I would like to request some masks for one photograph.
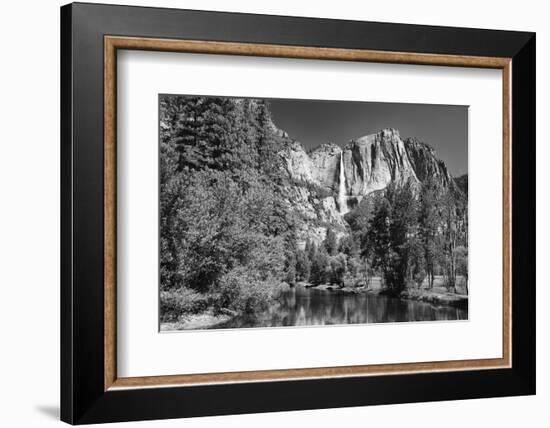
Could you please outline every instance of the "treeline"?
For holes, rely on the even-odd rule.
[[[273,132],[267,103],[261,100],[201,97],[161,96],[160,103],[160,258],[161,313],[164,320],[172,320],[185,313],[198,312],[210,307],[217,311],[254,311],[268,304],[276,296],[278,288],[286,273],[296,240],[292,215],[285,205],[282,193],[285,177],[281,174],[279,153],[281,142]]]
[[[468,268],[467,264],[468,230],[467,200],[461,190],[453,186],[445,188],[433,180],[420,185],[410,184],[401,187],[391,184],[385,190],[363,200],[356,209],[345,216],[352,233],[338,241],[334,232],[329,230],[326,240],[318,247],[308,241],[304,250],[296,250],[296,279],[314,284],[327,283],[352,286],[364,285],[369,286],[373,276],[380,276],[389,293],[397,295],[407,287],[419,287],[426,281],[429,288],[433,287],[435,275],[443,275],[444,284],[449,290],[456,291],[457,275],[465,277],[467,283]]]
[[[359,249],[355,239],[350,236],[343,236],[339,239],[334,231],[329,228],[326,238],[322,243],[318,244],[311,240],[307,240],[303,249],[296,247],[294,257],[289,259],[290,264],[287,274],[286,281],[292,285],[297,282],[305,282],[313,285],[328,284],[342,286],[357,286],[365,283],[368,278],[367,263],[360,258]]]
[[[364,199],[355,210],[345,216],[352,233],[338,240],[334,231],[329,230],[325,241],[318,246],[308,240],[304,250],[296,249],[293,268],[289,270],[288,282],[302,281],[314,284],[329,283],[344,286],[370,286],[374,276],[380,276],[388,293],[398,295],[407,287],[419,287],[426,281],[428,288],[433,288],[435,275],[443,275],[443,283],[450,290],[456,292],[457,276],[463,276],[467,282],[468,268],[467,264],[468,256],[467,249],[468,229],[467,200],[462,190],[454,186],[444,187],[432,179],[422,185],[410,183],[404,186],[391,185],[377,194]]]
[[[369,228],[366,232],[360,232],[362,254],[376,270],[380,271],[384,278],[387,288],[398,294],[408,285],[420,286],[427,277],[428,287],[433,287],[435,274],[443,275],[445,287],[455,291],[457,274],[467,276],[467,236],[468,226],[467,199],[454,187],[442,187],[433,181],[427,181],[417,190],[412,184],[401,187],[391,185],[374,200]]]

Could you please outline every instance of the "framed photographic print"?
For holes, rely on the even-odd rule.
[[[530,33],[75,3],[61,8],[62,193],[61,374],[61,420],[75,424],[535,394],[535,35]]]

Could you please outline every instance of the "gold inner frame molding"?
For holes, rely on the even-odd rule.
[[[227,383],[292,380],[318,378],[356,377],[360,376],[505,368],[511,367],[511,274],[511,183],[512,173],[511,152],[511,59],[507,58],[392,52],[365,50],[223,42],[160,39],[131,37],[105,36],[104,41],[104,390],[114,389],[173,386],[185,386]],[[250,56],[408,64],[502,69],[503,106],[502,110],[503,142],[503,317],[502,325],[503,343],[502,358],[411,363],[252,371],[120,378],[117,374],[116,260],[117,256],[116,230],[117,224],[116,212],[117,190],[116,149],[117,110],[116,103],[117,75],[117,49]]]

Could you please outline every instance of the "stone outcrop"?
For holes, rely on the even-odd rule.
[[[322,187],[331,191],[338,191],[338,186],[340,160],[342,149],[338,146],[334,144],[324,144],[310,152],[309,156],[310,156],[313,166],[312,171],[312,175],[315,181]]]
[[[305,151],[300,143],[295,141],[289,141],[286,145],[282,153],[282,158],[287,172],[291,178],[297,181],[311,182],[312,183],[318,179],[312,175],[314,170],[312,159]]]
[[[308,238],[318,245],[322,243],[326,236],[328,227],[335,230],[338,235],[342,235],[346,233],[346,223],[341,213],[333,196],[320,197],[318,192],[315,188],[308,186],[303,183],[294,183],[284,190],[289,210],[293,212],[295,216],[296,226],[296,232],[299,245],[303,247]]]
[[[346,192],[348,196],[365,196],[375,191],[384,189],[391,181],[401,186],[409,181],[418,182],[414,168],[410,161],[405,144],[401,139],[397,130],[391,129],[386,129],[378,133],[362,137],[351,141],[344,149],[344,167],[346,182]]]
[[[430,180],[434,180],[438,184],[445,186],[453,185],[453,180],[444,162],[437,158],[435,151],[428,145],[415,138],[407,138],[404,142],[411,163],[415,172],[416,176],[420,182],[426,183]]]

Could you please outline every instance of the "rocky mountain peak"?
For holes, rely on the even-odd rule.
[[[398,130],[393,128],[386,128],[379,131],[378,135],[379,135],[381,139],[387,140],[400,139],[400,135]]]
[[[419,183],[429,180],[434,180],[444,186],[455,185],[444,162],[438,159],[432,147],[417,138],[408,138],[402,139],[398,130],[393,128],[385,128],[376,133],[363,136],[352,140],[343,148],[333,143],[322,144],[307,153],[299,142],[293,142],[287,150],[285,157],[289,174],[295,178],[306,179],[330,192],[339,192],[338,197],[362,197],[384,188],[391,182],[402,185],[408,182]]]
[[[384,189],[391,183],[402,185],[410,183],[416,186],[429,181],[441,186],[459,189],[444,162],[437,157],[433,148],[417,138],[402,138],[398,130],[393,128],[385,128],[376,133],[363,136],[352,140],[342,148],[334,143],[321,144],[307,153],[299,142],[293,141],[287,144],[282,154],[286,168],[291,178],[320,190],[325,193],[324,199],[320,201],[318,219],[323,222],[331,218],[330,223],[340,227],[344,224],[343,215],[359,203],[364,197]]]
[[[447,167],[443,161],[437,158],[435,151],[431,146],[416,138],[407,138],[404,143],[411,162],[415,170],[416,175],[421,182],[426,182],[429,180],[434,180],[441,185],[445,186],[454,186],[454,182],[449,172]]]
[[[331,142],[327,143],[325,143],[318,146],[310,150],[309,155],[313,156],[317,154],[326,154],[324,153],[331,155],[338,154],[342,152],[342,148],[336,144]]]
[[[408,149],[413,150],[423,150],[430,153],[431,155],[436,156],[435,150],[428,144],[424,142],[416,137],[409,137],[405,139],[404,138],[404,143],[407,147]]]

